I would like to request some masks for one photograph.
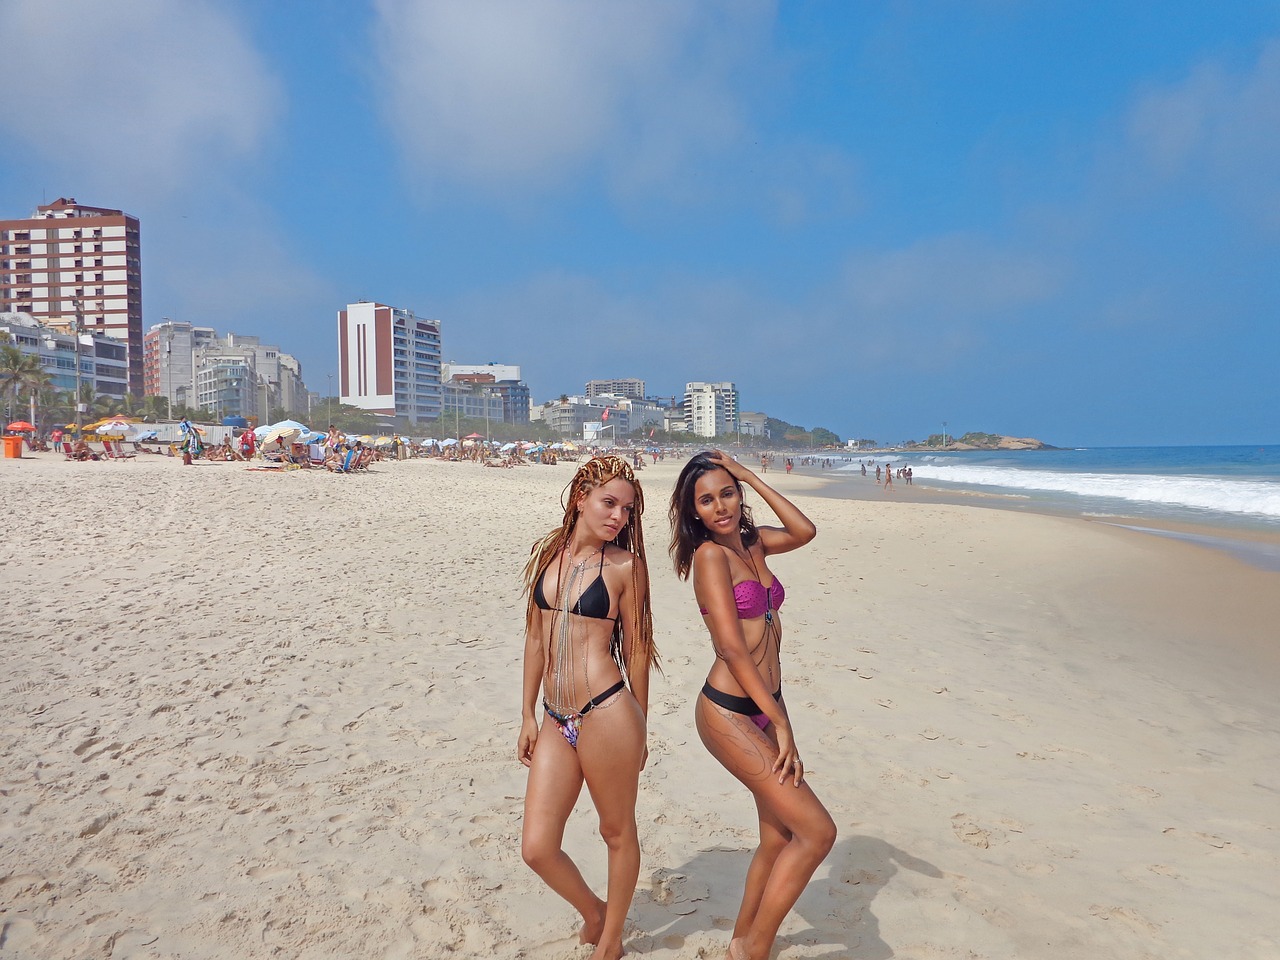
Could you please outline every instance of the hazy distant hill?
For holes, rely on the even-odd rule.
[[[947,436],[945,450],[1029,450],[1058,449],[1039,440],[1032,438],[1020,438],[981,432],[969,432],[958,438]],[[943,439],[941,434],[931,435],[925,442],[913,445],[908,449],[943,449]]]

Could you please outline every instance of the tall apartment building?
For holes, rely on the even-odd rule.
[[[387,416],[404,418],[411,423],[438,420],[442,413],[441,369],[441,326],[439,321],[419,318],[412,311],[362,300],[338,312],[339,384],[341,402]]]
[[[712,437],[737,430],[738,424],[738,395],[735,384],[731,382],[690,382],[686,384],[683,406],[684,416],[687,431],[703,437]]]
[[[303,381],[300,362],[276,346],[263,344],[259,337],[231,333],[220,337],[213,328],[194,326],[188,322],[168,320],[149,329],[144,337],[144,384],[146,395],[166,396],[172,403],[208,409],[216,415],[254,417],[263,422],[275,408],[300,412],[307,409],[310,397]]]
[[[153,326],[143,336],[143,388],[145,396],[164,396],[173,404],[197,407],[196,390],[195,359],[197,351],[217,343],[218,336],[214,328],[193,326],[190,322],[168,320]]]
[[[622,378],[618,379],[600,379],[588,381],[586,385],[586,397],[594,397],[604,395],[623,397],[630,399],[641,400],[645,399],[646,393],[646,381],[635,378]]]
[[[143,386],[142,306],[139,220],[118,210],[80,205],[72,198],[60,198],[50,204],[39,206],[29,218],[0,220],[0,312],[25,312],[40,322],[76,320],[86,332],[108,336],[126,344],[130,391],[141,395]]]
[[[446,384],[456,378],[489,376],[491,385],[486,388],[502,399],[502,421],[512,424],[529,423],[530,393],[528,385],[522,380],[520,367],[516,365],[491,363],[485,364],[462,364],[448,362],[441,365],[442,381]],[[446,395],[444,401],[446,411],[452,410],[450,396]]]

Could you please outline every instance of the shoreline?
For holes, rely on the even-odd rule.
[[[1055,506],[1024,495],[995,493],[990,491],[943,489],[919,482],[909,485],[895,479],[893,493],[886,495],[872,477],[864,478],[850,471],[848,476],[840,476],[838,470],[816,471],[812,468],[796,468],[795,473],[822,481],[824,487],[816,493],[820,496],[846,500],[916,502],[978,507],[1031,515],[1070,518],[1119,527],[1146,535],[1166,537],[1225,553],[1260,570],[1280,573],[1280,532],[1246,526],[1192,522],[1145,516],[1118,511],[1101,515]],[[863,482],[870,486],[863,491]]]

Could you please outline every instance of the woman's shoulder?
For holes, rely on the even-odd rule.
[[[728,570],[729,562],[728,551],[722,546],[710,540],[705,540],[695,550],[693,556],[693,562],[708,568],[723,567]]]
[[[636,554],[627,549],[615,544],[610,543],[605,545],[605,559],[608,564],[623,570],[630,570],[633,564],[639,563],[641,567],[645,567],[645,561]]]

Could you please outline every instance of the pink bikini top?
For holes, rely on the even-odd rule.
[[[739,619],[753,619],[763,616],[770,611],[779,609],[785,599],[785,590],[779,579],[775,576],[770,587],[766,588],[757,580],[745,580],[734,585],[733,589],[735,602]],[[700,613],[706,616],[708,609],[700,607]]]

